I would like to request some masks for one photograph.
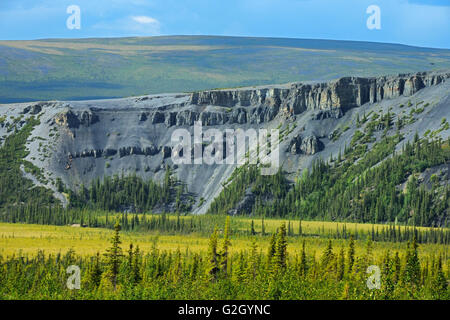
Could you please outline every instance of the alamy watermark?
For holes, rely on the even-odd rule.
[[[70,5],[69,7],[68,5],[66,12],[71,15],[67,18],[66,23],[66,25],[69,30],[77,29],[81,29],[81,10],[79,6],[77,5]]]
[[[370,15],[366,21],[366,25],[369,30],[375,30],[373,29],[380,30],[381,28],[381,10],[379,6],[375,5],[371,5],[366,9],[366,13]]]
[[[381,287],[381,272],[380,268],[376,265],[372,265],[367,268],[366,273],[370,275],[367,280],[366,282],[368,289],[372,290],[375,289],[380,289]]]
[[[171,154],[171,158],[174,164],[180,165],[185,164],[206,164],[210,165],[217,164],[225,164],[229,165],[236,164],[239,166],[246,164],[261,164],[261,175],[272,175],[276,174],[279,168],[279,129],[273,129],[270,130],[266,129],[227,129],[221,130],[213,128],[203,131],[202,123],[197,120],[194,124],[193,138],[189,130],[182,128],[177,129],[172,133],[171,140],[173,146]]]
[[[81,289],[81,274],[80,267],[76,265],[72,265],[68,267],[67,266],[66,273],[70,275],[67,280],[66,284],[68,289],[71,290],[77,289],[77,290]]]

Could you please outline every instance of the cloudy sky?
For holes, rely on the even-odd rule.
[[[330,39],[387,42],[429,47],[450,48],[450,0],[0,0],[0,40],[26,39],[137,36],[168,35],[223,35]],[[365,24],[369,16],[365,10],[371,5],[378,5],[381,11],[381,30],[369,30]],[[71,5],[77,5],[81,11],[81,28],[71,30],[65,25],[69,15],[66,9]]]

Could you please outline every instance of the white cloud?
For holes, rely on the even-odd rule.
[[[133,16],[132,19],[136,22],[143,24],[155,24],[159,25],[159,21],[158,20],[148,16]]]
[[[138,36],[151,36],[160,35],[160,22],[156,19],[150,17],[144,16],[126,16],[118,19],[105,21],[101,21],[92,26],[93,29],[101,32],[102,36]]]

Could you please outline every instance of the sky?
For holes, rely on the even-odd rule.
[[[217,35],[349,40],[397,43],[418,46],[450,49],[450,0],[0,0],[0,40],[23,40],[49,38],[120,37],[129,36],[187,35]],[[67,12],[67,8],[75,4],[80,10],[80,28],[68,29],[67,21],[71,14]],[[366,22],[374,12],[367,13],[367,8],[375,4],[380,9],[379,13],[380,29],[369,29]]]

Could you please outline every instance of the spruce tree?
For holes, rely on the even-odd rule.
[[[404,276],[404,281],[408,288],[410,295],[414,295],[415,291],[418,287],[420,283],[420,276],[421,270],[420,263],[417,250],[418,247],[415,236],[411,244],[408,243],[408,249],[406,257],[406,262]]]
[[[334,255],[332,246],[332,242],[330,239],[326,248],[322,255],[321,260],[321,264],[322,270],[327,271],[331,266],[331,264],[334,258]]]
[[[442,264],[442,257],[440,254],[438,259],[437,266],[437,271],[435,272],[435,276],[433,280],[432,286],[433,296],[434,299],[444,300],[448,299],[448,294],[447,289],[448,285],[447,280],[443,271]]]
[[[114,227],[114,232],[113,236],[111,240],[111,248],[107,249],[105,254],[106,260],[107,272],[106,274],[112,284],[115,292],[117,285],[117,278],[119,273],[119,269],[122,256],[123,258],[122,249],[120,246],[121,242],[120,238],[120,234],[121,226],[118,221],[117,221]]]
[[[343,279],[345,271],[345,257],[344,248],[341,248],[340,252],[339,253],[337,265],[337,280],[340,281]]]
[[[224,231],[223,248],[221,254],[221,263],[222,271],[225,277],[226,277],[228,270],[228,254],[229,248],[231,244],[230,237],[231,230],[230,229],[230,217],[228,216],[227,215],[226,219]]]
[[[208,252],[208,257],[209,265],[207,271],[211,281],[216,281],[218,276],[219,266],[220,261],[219,260],[219,255],[217,251],[218,241],[218,233],[217,226],[215,226],[214,230],[210,237],[209,241]]]
[[[299,271],[301,276],[305,277],[307,274],[308,269],[306,253],[305,248],[305,240],[303,240],[302,249],[300,260],[300,264]]]
[[[276,233],[273,233],[270,239],[267,256],[267,268],[270,270],[272,266],[272,261],[274,257],[276,249]],[[278,230],[277,231],[278,233]]]
[[[254,226],[254,220],[251,220],[251,235],[255,235],[256,233]]]
[[[347,264],[348,268],[347,270],[348,274],[351,274],[355,260],[355,246],[353,234],[350,235],[348,253],[347,260],[348,260]]]
[[[276,238],[275,250],[274,259],[274,269],[275,273],[285,269],[286,267],[287,253],[287,249],[286,228],[285,223],[283,222],[280,227]]]
[[[249,263],[247,269],[247,279],[250,280],[255,280],[255,279],[257,275],[259,265],[258,256],[258,251],[257,253],[258,247],[255,239],[252,240],[250,255]]]
[[[142,279],[141,273],[142,265],[142,258],[139,247],[137,245],[133,255],[132,272],[132,279],[134,283],[135,284],[139,283]]]
[[[100,285],[102,272],[100,264],[100,254],[98,251],[97,253],[93,263],[91,264],[90,265],[87,276],[89,285],[94,288],[96,288]]]

